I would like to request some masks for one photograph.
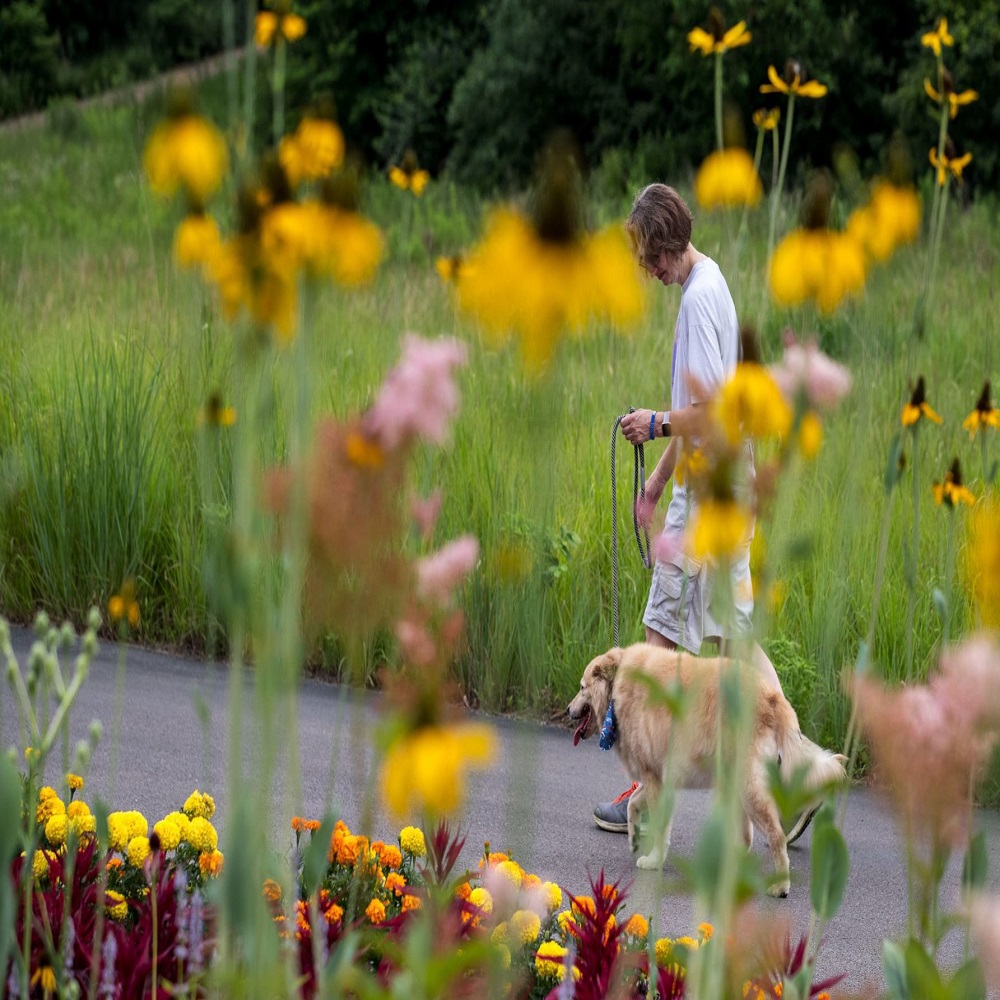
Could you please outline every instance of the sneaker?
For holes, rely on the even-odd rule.
[[[639,787],[639,782],[633,782],[630,788],[609,803],[599,804],[594,811],[595,822],[598,827],[609,832],[622,833],[628,833],[627,811],[630,797]]]
[[[786,837],[786,845],[790,845],[800,838],[810,824],[812,820],[823,804],[819,802],[805,808],[796,818]]]

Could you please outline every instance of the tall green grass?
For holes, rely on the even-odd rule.
[[[103,604],[129,574],[140,581],[144,639],[204,646],[213,632],[212,595],[203,593],[204,525],[226,520],[228,449],[224,437],[207,456],[199,441],[195,415],[211,391],[232,399],[232,332],[219,320],[209,292],[170,264],[173,211],[148,195],[139,176],[145,110],[127,109],[87,116],[87,143],[48,132],[0,137],[0,287],[4,333],[0,353],[0,609],[25,619],[39,606],[81,621],[89,603]],[[627,337],[600,329],[564,343],[550,372],[536,383],[524,376],[515,347],[492,348],[453,309],[431,266],[434,255],[466,247],[479,231],[484,203],[442,182],[415,206],[383,180],[371,178],[365,207],[388,233],[390,256],[372,288],[356,293],[326,292],[317,304],[313,335],[313,411],[342,416],[365,408],[397,356],[399,336],[408,329],[431,335],[456,333],[470,342],[471,363],[462,376],[464,401],[450,447],[425,451],[416,464],[414,490],[443,489],[444,506],[433,544],[470,530],[482,541],[483,563],[464,594],[469,647],[456,668],[470,698],[493,710],[547,712],[565,703],[592,653],[612,643],[610,437],[614,418],[632,405],[666,406],[676,292],[651,285],[648,318]],[[853,369],[855,384],[849,400],[826,422],[824,446],[816,462],[794,466],[758,525],[787,594],[763,638],[808,731],[831,745],[842,740],[849,711],[840,680],[868,627],[887,457],[910,380],[922,373],[944,426],[921,430],[921,543],[914,636],[917,665],[925,671],[943,635],[932,592],[943,586],[947,525],[948,512],[933,508],[930,486],[957,453],[971,481],[980,478],[979,452],[959,427],[986,377],[997,377],[1000,363],[991,295],[997,274],[995,210],[987,203],[951,215],[927,339],[912,338],[912,317],[923,266],[923,247],[904,248],[888,266],[873,271],[863,300],[832,317],[771,311],[763,281],[766,220],[754,218],[742,260],[731,260],[734,220],[698,217],[694,241],[730,274],[742,318],[758,327],[767,361],[779,357],[782,329],[788,323]],[[872,653],[877,668],[893,679],[903,672],[907,591],[903,567],[913,516],[908,471],[893,502],[886,584]],[[619,448],[620,611],[623,642],[639,638],[648,582],[631,539],[631,454]],[[628,191],[594,206],[595,218],[620,219],[628,205]],[[956,572],[954,633],[970,624],[960,573]],[[268,462],[284,460],[283,430],[259,444]],[[208,462],[219,489],[208,496],[199,487],[198,464]],[[279,357],[272,382],[278,412],[286,384]],[[342,654],[334,643],[316,657],[336,672]],[[366,673],[374,672],[385,649],[381,640],[369,649]],[[647,448],[647,468],[658,458],[660,443]]]

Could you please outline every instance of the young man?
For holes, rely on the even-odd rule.
[[[731,293],[717,264],[691,244],[692,215],[682,197],[666,184],[650,184],[638,193],[625,226],[640,264],[664,285],[681,285],[681,301],[676,322],[671,368],[671,405],[661,410],[638,409],[622,418],[621,430],[632,445],[667,436],[671,440],[645,485],[647,501],[655,506],[672,476],[684,439],[697,440],[705,419],[704,406],[735,369],[740,355],[739,325]],[[749,566],[751,533],[730,565],[732,608],[726,624],[713,616],[712,599],[713,574],[707,564],[698,565],[678,551],[677,557],[656,562],[644,619],[646,642],[669,648],[680,647],[697,655],[705,638],[723,648],[725,642],[752,634],[753,597]],[[675,481],[663,531],[680,538],[697,503],[684,486]],[[614,832],[627,832],[627,802],[636,785],[613,801],[596,806],[594,816],[598,827]],[[753,641],[750,655],[764,682],[781,689],[776,671],[759,644]],[[802,815],[789,833],[789,843],[801,835],[812,816]],[[747,444],[747,475],[753,477],[752,452]]]

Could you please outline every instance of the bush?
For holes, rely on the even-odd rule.
[[[44,13],[38,0],[17,0],[0,10],[0,117],[44,107],[49,97],[54,91],[57,69],[58,37],[49,31]]]

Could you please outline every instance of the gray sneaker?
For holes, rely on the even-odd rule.
[[[620,833],[628,833],[627,814],[629,799],[639,786],[638,782],[633,782],[632,786],[616,798],[610,802],[599,804],[594,811],[595,823],[599,828],[609,832]]]

